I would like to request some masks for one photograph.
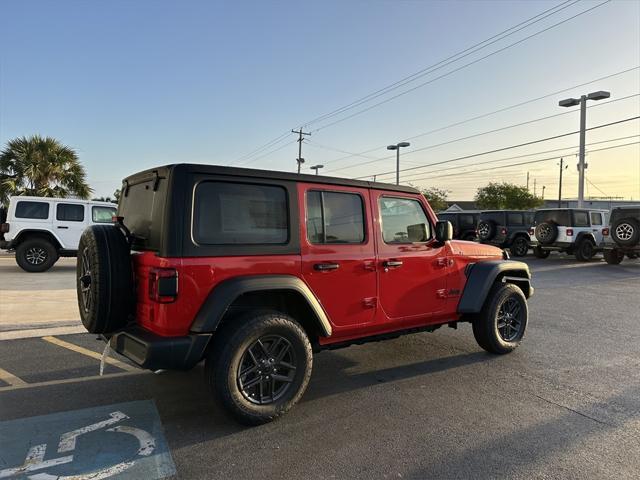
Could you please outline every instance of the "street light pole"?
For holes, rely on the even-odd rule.
[[[579,99],[573,98],[566,99],[559,102],[559,106],[568,107],[580,105],[580,129],[579,140],[580,138],[578,171],[579,175],[578,196],[578,208],[584,208],[584,182],[586,165],[585,160],[586,123],[586,106],[587,100],[602,100],[610,97],[610,92],[604,91],[597,91],[587,94],[589,95],[582,95]]]
[[[399,185],[400,173],[400,148],[411,146],[409,142],[399,142],[398,144],[392,145],[387,146],[387,150],[395,150],[396,152],[396,185]]]
[[[311,165],[310,169],[315,170],[315,175],[318,175],[319,168],[320,169],[324,167],[324,165],[320,164],[312,166]]]

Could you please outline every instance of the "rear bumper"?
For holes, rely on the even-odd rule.
[[[163,337],[142,328],[135,326],[115,333],[111,336],[109,343],[111,348],[129,359],[142,368],[153,370],[168,369],[186,370],[192,368],[203,358],[205,350],[212,336],[211,334],[198,334],[176,337]]]
[[[13,241],[0,240],[0,249],[2,249],[9,250],[14,248],[13,245]]]

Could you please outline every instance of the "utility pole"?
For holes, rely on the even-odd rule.
[[[560,168],[559,181],[559,189],[558,204],[558,208],[561,208],[562,196],[562,184],[563,170],[567,168],[567,166],[564,166],[564,162],[562,157],[559,164]]]
[[[297,131],[293,130],[290,131],[299,135],[299,137],[297,141],[299,143],[298,154],[298,158],[296,159],[297,165],[297,173],[300,174],[301,172],[301,166],[303,162],[304,164],[304,159],[302,156],[302,150],[303,136],[307,135],[311,136],[311,133],[303,132],[302,127]]]
[[[542,199],[544,202],[544,198],[546,186],[544,184],[542,187]]]
[[[536,181],[537,179],[534,178],[533,185],[533,189],[534,191],[533,194],[535,198],[537,196]]]
[[[527,191],[529,191],[529,180],[530,176],[528,171],[527,170],[526,185]]]

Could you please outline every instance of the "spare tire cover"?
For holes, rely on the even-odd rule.
[[[84,230],[79,243],[77,265],[77,294],[81,320],[86,329],[92,333],[110,333],[124,327],[132,316],[135,300],[132,264],[128,241],[120,230],[112,225],[94,225]]]
[[[553,243],[556,239],[558,235],[558,229],[557,225],[553,222],[543,222],[535,227],[535,236],[540,243],[547,245]]]
[[[481,220],[478,225],[478,238],[485,241],[490,240],[495,236],[496,232],[496,225],[494,221],[490,220]]]

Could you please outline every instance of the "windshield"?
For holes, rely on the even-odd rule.
[[[567,210],[542,210],[536,212],[535,215],[534,224],[536,224],[552,222],[562,226],[571,226],[569,211]]]

